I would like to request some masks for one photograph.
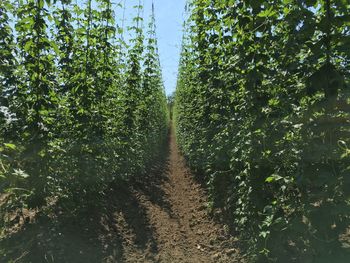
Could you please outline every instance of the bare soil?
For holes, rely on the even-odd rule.
[[[112,189],[106,197],[105,206],[89,212],[83,219],[79,216],[74,220],[61,219],[57,216],[53,219],[38,219],[34,222],[26,224],[18,231],[0,241],[0,262],[132,262],[199,263],[221,262],[226,263],[243,262],[238,249],[239,242],[228,233],[224,224],[214,221],[208,212],[207,206],[208,198],[204,189],[187,168],[184,160],[178,150],[173,131],[170,132],[169,147],[165,152],[161,162],[154,167],[150,173],[130,184],[120,184]]]

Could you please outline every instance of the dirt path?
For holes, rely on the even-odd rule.
[[[154,166],[151,172],[132,182],[120,182],[116,184],[105,194],[101,204],[82,213],[71,216],[58,211],[54,214],[35,218],[27,224],[23,224],[9,236],[0,240],[0,263],[15,262],[27,262],[93,263],[106,262],[110,263],[121,262],[134,263],[138,262],[147,263],[202,263],[218,262],[227,263],[237,263],[241,262],[238,250],[238,242],[227,234],[223,225],[214,222],[208,214],[206,206],[207,198],[204,190],[191,174],[177,148],[173,132],[171,132],[169,140],[169,148],[165,149],[162,160]]]
[[[235,246],[235,241],[226,234],[223,226],[216,224],[208,215],[206,207],[207,197],[199,183],[197,183],[186,166],[183,158],[179,153],[175,140],[173,130],[170,135],[170,145],[169,154],[166,166],[160,174],[152,175],[150,179],[143,185],[133,190],[133,192],[140,206],[144,208],[142,216],[146,217],[146,222],[138,222],[149,224],[145,229],[141,242],[143,246],[138,246],[137,234],[127,231],[128,226],[124,224],[125,230],[120,228],[123,224],[122,215],[117,216],[116,220],[119,227],[118,232],[124,232],[124,239],[127,234],[128,236],[123,243],[124,259],[127,262],[189,262],[193,263],[208,262],[240,262],[239,257],[238,250]],[[112,257],[109,261],[113,262]]]

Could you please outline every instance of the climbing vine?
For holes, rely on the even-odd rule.
[[[342,248],[341,237],[349,226],[349,139],[349,39],[350,19],[348,11],[350,7],[347,1],[316,0],[312,1],[225,1],[189,0],[175,102],[176,130],[179,144],[190,166],[207,180],[214,208],[220,208],[229,219],[233,230],[238,230],[252,258],[259,262],[343,262],[348,256]]]
[[[120,6],[109,0],[88,0],[84,1],[64,0],[7,0],[0,3],[0,208],[0,229],[5,235],[7,229],[19,222],[13,222],[13,213],[23,214],[24,209],[30,209],[39,213],[44,210],[47,217],[56,207],[70,215],[75,215],[93,207],[100,206],[107,190],[123,181],[127,181],[143,175],[158,156],[167,134],[168,117],[157,48],[154,12],[151,21],[150,32],[145,41],[141,2],[136,7],[136,21],[128,31],[134,35],[128,46],[123,38],[124,24],[120,26]]]

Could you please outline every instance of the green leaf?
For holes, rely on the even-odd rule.
[[[265,179],[265,182],[269,183],[277,181],[282,179],[283,177],[280,176],[276,174],[274,174]]]
[[[273,7],[270,7],[270,8],[263,11],[258,14],[258,17],[271,17],[273,16],[277,13],[274,9],[273,11]]]
[[[4,143],[4,146],[9,149],[14,150],[16,150],[16,145],[8,143]]]
[[[32,40],[29,40],[29,42],[28,40],[24,46],[24,51],[28,52],[30,49],[33,43]]]
[[[263,231],[259,233],[259,236],[264,237],[262,238],[266,238],[270,233],[270,231]]]

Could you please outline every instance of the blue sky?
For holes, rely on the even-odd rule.
[[[176,86],[177,73],[182,37],[182,25],[184,20],[185,0],[154,0],[156,21],[157,25],[157,33],[160,57],[163,73],[163,77],[166,93],[169,95],[175,90]],[[148,25],[148,19],[150,16],[152,8],[152,0],[143,0],[144,4],[144,13],[145,25]],[[128,20],[135,15],[135,10],[132,10],[132,6],[136,5],[139,2],[136,0],[126,0],[127,4],[126,19]]]

